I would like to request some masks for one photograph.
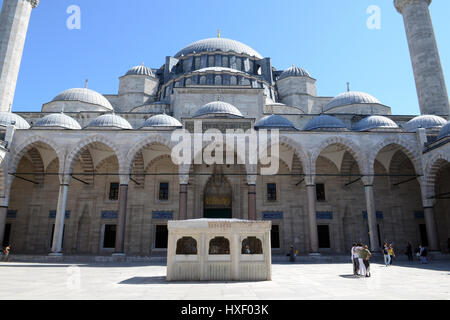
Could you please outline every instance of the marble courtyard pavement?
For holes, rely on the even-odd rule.
[[[390,267],[379,264],[372,264],[372,278],[355,278],[351,275],[352,267],[350,263],[330,264],[273,264],[273,281],[265,282],[180,282],[168,283],[165,279],[166,267],[161,263],[146,264],[138,263],[78,264],[78,265],[42,263],[0,263],[0,299],[133,299],[195,300],[199,299],[222,300],[327,299],[443,299],[450,300],[450,261],[436,261],[429,265],[421,265],[416,262],[411,266],[406,262]]]

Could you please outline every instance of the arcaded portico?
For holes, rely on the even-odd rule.
[[[316,79],[304,69],[295,65],[284,70],[276,70],[271,60],[247,45],[232,39],[214,38],[197,41],[159,62],[161,67],[134,66],[120,77],[118,94],[103,95],[88,88],[72,88],[59,93],[49,102],[42,101],[42,112],[11,113],[12,91],[16,81],[15,68],[21,60],[9,61],[6,47],[24,47],[17,39],[24,39],[31,10],[40,1],[22,0],[4,0],[0,23],[15,31],[3,36],[0,54],[2,67],[11,66],[14,72],[1,72],[5,85],[0,90],[0,128],[3,150],[0,174],[0,237],[4,244],[11,243],[16,253],[60,255],[64,254],[166,256],[168,248],[168,225],[171,221],[198,219],[235,219],[271,222],[270,239],[273,254],[285,254],[292,244],[303,254],[347,253],[353,241],[365,242],[376,252],[384,240],[401,249],[408,240],[415,246],[422,244],[435,251],[450,252],[449,196],[450,192],[450,137],[448,97],[434,41],[429,46],[419,29],[423,27],[430,37],[429,0],[396,0],[395,5],[404,16],[417,84],[422,115],[395,115],[395,106],[387,106],[370,94],[350,90],[335,97],[317,96]],[[228,129],[252,132],[279,132],[279,138],[272,148],[260,149],[278,161],[279,167],[275,174],[263,175],[260,171],[268,166],[263,156],[256,165],[245,162],[238,148],[228,141],[222,143],[223,150],[234,150],[225,162],[195,161],[211,147],[204,141],[192,146],[191,163],[178,165],[171,157],[178,143],[172,134],[179,129],[186,129],[194,142],[197,126],[202,135],[212,129],[224,134]],[[422,55],[427,56],[426,62],[416,58]],[[12,28],[19,20],[21,28]],[[434,74],[430,79],[420,76]]]

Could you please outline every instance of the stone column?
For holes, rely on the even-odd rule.
[[[450,112],[449,100],[437,45],[431,18],[428,6],[429,6],[432,0],[395,0],[394,3],[397,10],[403,15],[406,32],[415,78],[420,108],[422,114],[430,114],[443,116],[447,118]]]
[[[39,5],[39,0],[4,0],[2,9],[0,15],[0,112],[10,112],[12,107],[21,61],[27,32],[32,9]]]
[[[249,183],[248,188],[248,220],[257,220],[256,205],[256,185],[252,184],[251,186]]]
[[[188,184],[180,184],[179,199],[179,220],[186,220],[187,218],[187,194]]]
[[[370,250],[373,252],[380,252],[378,232],[376,211],[374,199],[373,181],[373,177],[363,177],[363,181],[365,189],[365,193],[367,212],[367,217],[369,230],[370,246]]]
[[[8,207],[6,206],[1,206],[0,209],[0,245],[1,247],[4,238],[4,234],[6,223]]]
[[[128,184],[121,184],[119,190],[118,216],[118,220],[116,232],[116,236],[115,255],[124,255],[125,253],[124,246],[125,238],[126,224],[127,208],[128,188]]]
[[[426,226],[427,236],[428,242],[428,246],[431,251],[438,251],[440,248],[434,209],[436,202],[435,186],[434,183],[430,184],[430,177],[424,175],[418,178],[421,188],[422,199],[422,203],[424,211],[424,215]]]
[[[428,242],[428,246],[431,251],[439,251],[440,248],[436,222],[435,218],[434,207],[424,207],[424,214],[426,226]]]
[[[316,185],[311,182],[306,185],[308,204],[308,218],[309,224],[310,246],[310,254],[317,254],[319,251],[319,245],[318,236],[317,221],[316,198],[317,200],[316,193]]]
[[[68,182],[60,185],[58,201],[54,231],[52,246],[50,255],[57,256],[62,255],[62,246],[63,238],[66,207],[69,184]]]

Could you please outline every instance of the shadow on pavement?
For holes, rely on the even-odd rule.
[[[267,282],[265,281],[171,281],[167,281],[165,276],[155,276],[153,277],[135,277],[119,282],[119,284],[132,285],[138,285],[161,284],[195,284],[199,285],[208,284],[234,284],[232,283],[241,284],[246,283]]]
[[[357,279],[361,278],[352,274],[347,274],[349,275],[338,275],[342,278],[349,279]]]

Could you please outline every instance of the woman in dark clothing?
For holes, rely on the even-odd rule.
[[[406,252],[407,257],[408,255],[408,260],[409,262],[413,262],[413,257],[412,246],[409,241],[408,243],[407,241]]]

